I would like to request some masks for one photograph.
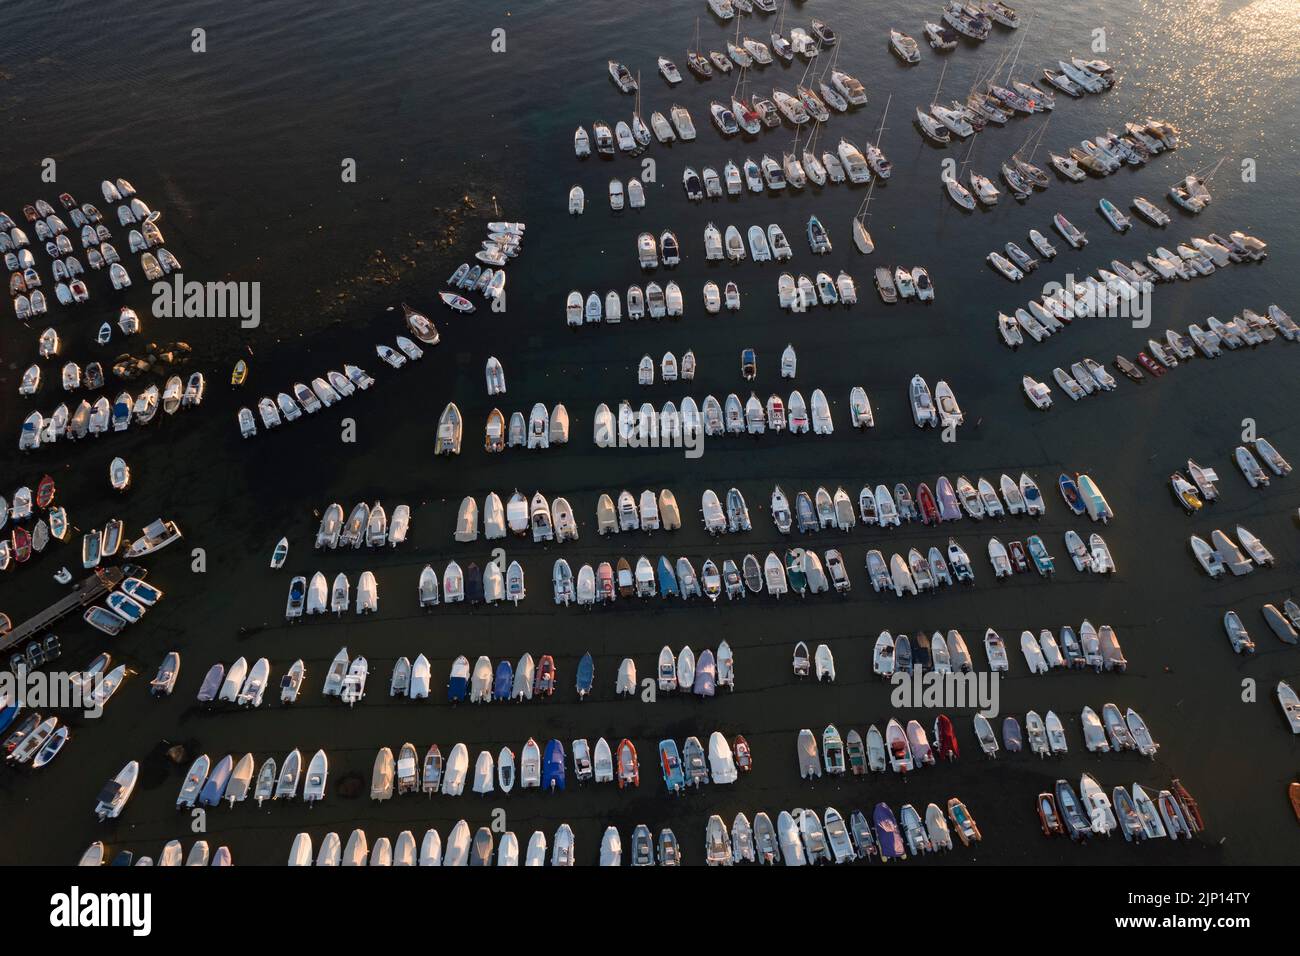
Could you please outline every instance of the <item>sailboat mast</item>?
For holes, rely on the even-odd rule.
[[[947,61],[943,62],[943,68],[941,71],[941,76],[932,101],[932,105],[936,104],[946,71]]]
[[[1008,68],[1006,84],[1010,84],[1013,71],[1018,62],[1019,55],[1024,43],[1027,38],[1029,29],[1032,24],[1033,18],[1032,14],[1021,35],[1021,39],[1015,49],[1015,55],[1010,67]]]
[[[1030,151],[1029,160],[1032,161],[1039,147],[1052,117],[1049,115],[1040,129],[1034,143],[1032,150]]]

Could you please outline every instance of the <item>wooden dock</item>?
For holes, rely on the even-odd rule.
[[[123,579],[124,573],[119,567],[99,568],[90,576],[75,585],[67,595],[41,612],[16,626],[0,638],[0,654],[20,645],[45,631],[56,622],[71,613],[84,609],[115,588]]]

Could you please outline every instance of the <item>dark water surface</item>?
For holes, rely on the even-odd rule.
[[[91,306],[54,316],[71,360],[102,359],[93,331],[125,301],[142,315],[148,340],[188,340],[211,385],[205,405],[150,427],[18,458],[13,441],[30,404],[15,393],[40,331],[3,320],[5,484],[33,484],[48,470],[81,530],[121,515],[133,529],[160,515],[178,520],[186,540],[148,562],[167,599],[114,642],[73,619],[59,629],[74,665],[106,648],[137,670],[100,721],[77,721],[68,749],[48,770],[0,773],[4,863],[70,863],[93,840],[155,856],[168,839],[195,839],[173,804],[185,770],[160,758],[162,740],[214,756],[329,751],[330,796],[319,806],[242,804],[208,812],[206,840],[231,847],[236,863],[283,863],[295,832],[384,835],[487,824],[498,806],[520,838],[570,822],[582,862],[594,862],[603,828],[674,827],[690,863],[702,861],[705,820],[806,805],[852,810],[963,798],[982,828],[985,843],[946,862],[1277,863],[1292,861],[1295,822],[1284,793],[1296,772],[1294,743],[1272,695],[1276,680],[1300,675],[1295,653],[1268,634],[1257,607],[1292,593],[1298,556],[1295,477],[1252,492],[1230,461],[1247,417],[1293,461],[1300,456],[1292,343],[1194,361],[1157,382],[1037,413],[1024,402],[1018,380],[1082,358],[1137,354],[1149,334],[1276,303],[1300,316],[1295,181],[1300,33],[1291,3],[1021,3],[1026,26],[904,68],[885,47],[891,24],[918,36],[940,4],[791,3],[786,29],[820,16],[841,34],[839,64],[866,83],[870,103],[829,121],[822,144],[871,138],[893,93],[883,144],[896,169],[870,205],[877,252],[860,257],[848,233],[866,187],[686,203],[680,172],[789,148],[788,129],[751,144],[725,143],[708,122],[708,101],[732,84],[687,80],[671,93],[654,68],[661,53],[682,67],[699,15],[705,48],[722,48],[727,32],[698,1],[648,4],[175,5],[140,11],[85,3],[15,4],[13,22],[77,25],[15,32],[0,63],[0,206],[17,218],[24,203],[65,190],[100,204],[99,180],[125,175],[155,209],[188,278],[262,282],[262,327],[245,332],[231,319],[153,319],[143,279],[119,301],[96,275]],[[786,548],[767,516],[772,483],[794,490],[1001,474],[1038,476],[1050,508],[1037,527],[1059,562],[1057,578],[993,582],[984,545],[1032,533],[1021,523],[825,533],[801,543],[843,549],[855,583],[849,598],[753,598],[732,607],[628,602],[593,612],[553,606],[550,565],[686,553],[695,562]],[[1058,103],[1038,156],[1153,114],[1182,128],[1188,145],[1138,168],[964,215],[942,193],[939,162],[967,152],[924,145],[910,120],[943,78],[944,100],[960,97],[1008,52],[1032,75],[1062,57],[1086,52],[1100,26],[1121,81],[1105,95]],[[959,629],[982,665],[981,634],[992,625],[1008,640],[1013,669],[1001,686],[1001,713],[1055,710],[1066,721],[1072,753],[1052,766],[1026,754],[981,757],[965,711],[952,711],[964,752],[958,763],[911,774],[800,783],[793,749],[797,730],[933,720],[934,712],[895,712],[869,665],[876,634]],[[526,738],[631,738],[643,761],[640,790],[571,786],[567,793],[396,799],[382,806],[338,793],[348,774],[365,779],[380,745],[520,751]],[[995,312],[1021,306],[1043,282],[1233,227],[1268,240],[1270,259],[1155,291],[1152,333],[1120,320],[1089,320],[1013,355],[995,338]],[[779,389],[778,358],[787,342],[798,349],[800,391],[822,388],[834,404],[835,435],[713,439],[695,462],[674,451],[598,450],[589,439],[594,406],[740,393],[739,349],[758,350],[760,396]],[[458,546],[450,538],[460,498],[516,489],[569,497],[583,526],[577,544],[502,543],[526,568],[530,597],[518,607],[417,609],[416,580],[424,563],[487,561],[494,541]],[[1047,842],[1039,834],[1034,795],[1086,771],[1110,787],[1180,778],[1199,800],[1209,828],[1193,845]],[[608,56],[642,71],[643,115],[681,101],[693,111],[698,141],[648,150],[658,173],[644,210],[608,211],[607,179],[634,175],[638,161],[572,158],[573,127],[631,113],[604,73]],[[705,223],[783,225],[800,271],[847,269],[858,280],[859,306],[793,317],[777,309],[774,265],[704,263],[701,236]],[[684,320],[567,330],[565,295],[645,283],[635,263],[636,233],[670,227],[683,239]],[[615,700],[613,678],[624,656],[649,678],[660,646],[714,647],[725,638],[736,652],[737,690],[712,699]],[[525,251],[509,270],[509,312],[450,317],[434,295],[494,218],[527,220]],[[549,701],[449,708],[440,689],[455,656],[517,660],[524,651],[557,657],[561,690]],[[976,586],[903,601],[872,594],[861,564],[866,550],[942,547],[951,531],[976,560]],[[715,731],[749,738],[757,767],[735,785],[669,799],[654,767],[656,741]],[[235,410],[350,361],[379,378],[375,389],[315,418],[242,443]],[[191,703],[208,666],[267,655],[276,679],[296,657],[307,661],[308,686],[295,708],[209,714]],[[1027,674],[1017,635],[1087,619],[1116,627],[1130,663],[1126,675]],[[1092,528],[1067,514],[1051,484],[1062,469],[1096,477],[1118,516],[1105,534],[1120,570],[1110,581],[1073,572],[1060,535]],[[394,551],[312,554],[318,512],[364,499],[413,506],[411,541]],[[284,626],[281,611],[290,574],[376,571],[380,614]],[[1195,220],[1178,212],[1164,234],[1140,223],[1120,237],[1095,212],[1098,198],[1162,197],[1170,182],[1223,158],[1210,208]],[[480,449],[481,425],[492,404],[526,413],[535,401],[567,404],[574,434],[567,448],[489,456]],[[672,487],[687,523],[673,535],[596,537],[593,515],[599,493]],[[982,262],[987,252],[1049,225],[1060,210],[1093,238],[1014,288]],[[1243,523],[1266,542],[1279,566],[1214,584],[1192,562],[1186,536]],[[1140,710],[1162,747],[1157,759],[1084,753],[1078,712],[1110,702]],[[911,428],[906,383],[915,372],[951,383],[968,416],[953,445]],[[50,573],[77,558],[70,543],[5,576],[0,606],[18,621],[59,597]],[[435,316],[444,340],[420,362],[394,373],[373,352],[402,330],[390,307],[404,299]],[[871,269],[883,263],[926,264],[939,290],[934,306],[882,306],[870,290]],[[1166,478],[1190,456],[1220,470],[1222,498],[1211,516],[1186,519],[1170,499]],[[371,661],[370,696],[350,712],[319,694],[328,662],[342,644]],[[712,543],[696,519],[702,490],[744,490],[756,530]],[[988,176],[1044,122],[1039,116],[980,133],[968,159]],[[392,661],[424,652],[433,663],[433,700],[395,703],[385,696]],[[639,357],[694,349],[700,365],[692,386],[636,387]],[[143,777],[120,821],[97,825],[91,812],[100,785],[135,757]],[[788,662],[796,640],[830,643],[840,676],[833,686],[794,682]],[[465,451],[452,462],[431,455],[438,411],[452,399],[466,416]],[[707,279],[738,281],[745,301],[738,315],[705,316],[699,290]],[[170,648],[185,661],[174,698],[155,701],[144,686]],[[1236,607],[1261,647],[1252,660],[1232,656],[1219,619]],[[866,387],[879,424],[867,435],[849,427],[848,390]],[[835,252],[814,265],[802,235],[812,213],[829,228]],[[133,466],[134,486],[124,499],[110,498],[104,472],[118,453]],[[584,650],[596,657],[596,693],[578,704],[572,678]],[[505,364],[509,395],[487,399],[481,369],[491,353]],[[252,378],[240,393],[225,386],[231,364],[251,351]],[[798,83],[797,68],[756,70],[758,88]],[[37,406],[47,413],[62,399],[52,361]],[[270,573],[266,559],[282,533],[292,542],[287,568]],[[566,193],[575,182],[587,189],[586,215],[565,216]],[[42,158],[58,161],[57,186],[39,181]],[[491,28],[506,29],[507,52],[490,53]],[[206,29],[207,53],[190,52],[192,28]],[[342,159],[356,159],[358,182],[340,182]],[[355,418],[357,442],[340,442],[342,418]],[[206,573],[191,573],[191,548],[205,549]],[[775,17],[741,28],[765,40]],[[1258,682],[1258,703],[1242,703],[1246,680]],[[1245,158],[1256,160],[1257,181],[1241,181]]]

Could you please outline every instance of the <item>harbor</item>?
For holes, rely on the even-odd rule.
[[[0,199],[30,243],[49,312],[5,319],[5,496],[54,475],[72,533],[0,571],[5,654],[57,629],[66,669],[123,667],[101,720],[78,721],[41,766],[5,766],[6,863],[135,862],[424,862],[442,860],[561,864],[762,862],[764,845],[811,862],[877,864],[882,832],[899,834],[899,866],[1288,864],[1295,830],[1293,723],[1275,688],[1300,685],[1294,646],[1299,487],[1280,465],[1300,458],[1288,320],[1300,316],[1300,282],[1286,264],[1300,233],[1293,173],[1298,35],[1281,10],[1208,14],[1189,30],[1175,5],[1016,3],[1017,25],[891,0],[866,16],[842,0],[758,4],[673,0],[654,9],[481,11],[507,31],[506,53],[489,53],[487,30],[447,26],[444,62],[416,70],[434,29],[394,7],[360,19],[326,9],[212,14],[208,53],[189,52],[190,10],[107,23],[42,66],[24,38],[0,163],[24,171],[57,157],[56,183],[25,173]],[[97,205],[133,285],[120,289],[92,265],[86,302],[58,303],[50,257],[22,208],[40,197],[60,216]],[[144,224],[155,224],[188,280],[258,284],[261,321],[155,313]],[[106,556],[93,574],[84,548],[115,521],[176,546],[147,555],[151,597]],[[173,75],[174,103],[145,96],[123,117],[86,110],[66,76],[80,63],[125,94]],[[263,27],[312,30],[320,50],[282,49],[272,90],[245,68],[271,54]],[[979,700],[925,701],[919,678],[962,671],[958,635]],[[1086,834],[1064,806],[1097,807],[1097,792],[1117,811],[1114,824]],[[98,48],[159,50],[142,80]],[[125,617],[115,638],[78,619],[96,604]],[[62,403],[57,440],[19,451],[25,421],[48,430]],[[1148,282],[1152,292],[1130,312],[1107,314],[1108,298]],[[256,795],[290,763],[303,772],[291,796]],[[176,809],[185,794],[209,815],[201,836]],[[112,780],[126,797],[100,821],[96,798]],[[148,212],[121,223],[125,179]],[[1050,293],[1047,283],[1090,292],[1092,308]],[[454,137],[446,118],[448,88],[461,91]],[[41,507],[2,533],[51,520]],[[88,260],[78,227],[69,255]]]
[[[0,653],[6,652],[15,647],[20,647],[30,639],[45,633],[68,615],[83,610],[114,589],[123,580],[123,571],[117,567],[101,568],[72,587],[71,591],[39,613],[19,623],[0,636]]]

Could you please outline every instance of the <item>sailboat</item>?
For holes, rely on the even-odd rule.
[[[1044,170],[1032,163],[1034,157],[1051,120],[1050,115],[1035,134],[1031,134],[1022,145],[1011,157],[1011,164],[1024,180],[1041,189],[1046,189],[1050,184],[1050,179]],[[1029,145],[1032,139],[1033,145],[1030,151],[1028,160],[1023,158],[1022,154]]]
[[[811,58],[806,65],[796,89],[797,98],[809,115],[818,123],[827,121],[830,115],[829,110],[809,84],[810,82],[809,76],[813,71],[813,62]]]
[[[874,242],[869,231],[866,227],[866,223],[870,215],[868,210],[875,184],[875,180],[873,179],[866,197],[853,219],[853,241],[861,254],[869,254],[874,251]]]
[[[796,126],[791,150],[784,153],[782,159],[782,168],[786,182],[792,189],[803,189],[807,182],[807,176],[798,156],[798,146],[799,130]]]
[[[1203,171],[1197,171],[1187,176],[1182,180],[1172,185],[1169,191],[1169,197],[1178,205],[1192,213],[1199,213],[1211,202],[1211,195],[1207,185],[1227,158],[1223,157],[1216,162],[1206,175]]]
[[[878,132],[876,143],[868,145],[866,159],[868,164],[877,177],[883,180],[890,177],[892,170],[892,165],[885,155],[880,145],[883,137],[883,132],[889,108],[892,102],[892,92],[887,100]]]
[[[852,229],[854,242],[860,253],[866,255],[874,251],[874,242],[866,224],[870,216],[868,211],[878,176],[872,178],[868,193],[859,209],[854,216]],[[880,151],[879,145],[881,141],[889,108],[892,98],[891,93],[882,116],[875,145],[868,152],[879,153],[883,163],[883,155]]]
[[[633,137],[640,146],[645,147],[651,143],[651,132],[641,115],[640,104],[641,91],[640,72],[638,70],[636,81],[634,113],[632,120],[632,129]]]
[[[772,52],[788,63],[792,62],[795,54],[792,44],[784,37],[784,20],[786,4],[783,2],[781,10],[775,30],[770,35]]]
[[[756,135],[761,131],[762,123],[761,118],[750,102],[745,92],[747,84],[747,68],[743,68],[738,72],[737,81],[731,99],[731,107],[737,123],[745,132],[751,135]]]
[[[926,138],[939,145],[947,145],[951,140],[948,128],[928,112],[917,106],[916,111],[916,122],[922,133]],[[932,101],[932,107],[936,104],[946,71],[947,62],[945,62],[941,71],[941,76]]]
[[[818,90],[823,101],[836,111],[842,113],[847,112],[849,108],[849,102],[842,94],[834,80],[836,64],[840,48],[838,44],[831,59],[818,77]]]
[[[711,77],[713,73],[713,68],[706,56],[700,52],[700,36],[699,19],[697,16],[695,42],[694,47],[687,51],[688,68],[703,80]]]
[[[974,139],[972,139],[956,175],[942,175],[944,183],[950,197],[958,206],[968,211],[973,211],[975,207],[975,200],[973,195],[960,181],[961,172],[967,166],[974,144]],[[979,189],[978,184],[983,178],[972,172],[972,181]]]
[[[814,146],[820,131],[820,124],[810,132],[809,139],[802,152],[802,164],[807,177],[818,186],[824,186],[828,176],[826,168],[818,156]],[[796,143],[798,137],[796,132]]]

